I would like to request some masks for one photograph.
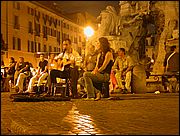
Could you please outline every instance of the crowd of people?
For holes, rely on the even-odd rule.
[[[111,48],[107,38],[102,37],[97,40],[96,45],[91,45],[88,53],[85,57],[83,64],[81,72],[76,67],[76,57],[73,52],[71,45],[71,40],[67,39],[63,41],[63,51],[59,55],[55,56],[55,54],[51,53],[48,60],[46,60],[44,54],[40,54],[40,60],[38,64],[37,71],[33,68],[31,63],[25,62],[23,57],[19,57],[19,61],[17,63],[12,56],[10,57],[8,66],[6,70],[7,76],[6,74],[6,79],[4,85],[5,87],[11,80],[14,84],[13,88],[17,90],[17,93],[30,93],[28,94],[34,93],[38,95],[51,96],[54,91],[54,86],[57,82],[58,78],[62,79],[73,78],[71,84],[72,86],[71,93],[72,97],[76,98],[85,94],[86,94],[85,100],[100,100],[103,95],[102,89],[95,84],[101,84],[106,82],[110,82],[112,86],[111,90],[119,89],[123,93],[132,93],[131,86],[131,80],[132,72],[134,65],[130,57],[126,55],[126,52],[124,48],[119,48],[116,56],[113,49]],[[48,86],[46,90],[43,89],[44,84],[42,83],[46,80],[46,85]],[[27,78],[29,78],[28,87],[25,87]],[[70,92],[68,92],[67,96],[69,96]],[[37,89],[33,88],[36,86]],[[125,84],[122,83],[125,82]]]

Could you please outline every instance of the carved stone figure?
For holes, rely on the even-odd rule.
[[[174,29],[177,29],[177,25],[179,20],[177,19],[179,18],[178,9],[179,2],[177,1],[157,1],[154,6],[158,9],[162,11],[164,13],[165,19],[165,23],[163,31],[160,36],[160,38],[158,42],[158,46],[157,51],[158,52],[157,57],[155,63],[153,67],[153,72],[156,73],[162,73],[163,71],[161,67],[158,66],[163,66],[163,62],[165,55],[165,49],[164,51],[165,44],[168,40],[168,39],[172,38],[172,34]]]
[[[97,21],[100,21],[100,26],[98,30],[98,35],[100,36],[104,36],[113,35],[115,30],[116,22],[117,18],[117,14],[115,8],[111,6],[107,6],[105,10],[101,11],[100,15],[97,19]]]

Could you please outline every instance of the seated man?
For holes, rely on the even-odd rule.
[[[28,88],[26,92],[27,93],[32,93],[34,91],[33,88],[36,80],[37,82],[38,80],[37,88],[38,86],[38,90],[37,92],[38,94],[41,93],[41,86],[44,80],[47,78],[48,74],[48,66],[47,68],[48,64],[48,62],[46,59],[45,61],[44,54],[41,54],[40,56],[40,60],[38,68],[38,71],[36,75],[31,78],[29,83]]]
[[[58,69],[52,69],[50,72],[50,77],[51,83],[52,85],[48,87],[52,89],[51,93],[52,92],[54,92],[54,83],[57,83],[56,78],[61,78],[65,79],[69,77],[70,77],[70,66],[74,64],[75,60],[75,59],[72,53],[71,44],[71,40],[69,39],[67,39],[63,41],[63,52],[59,54],[59,55],[54,58],[55,60],[60,59],[61,61],[60,68]],[[65,92],[68,93],[65,95],[69,96],[69,92]]]
[[[163,85],[165,90],[168,92],[172,92],[173,91],[169,86],[168,88],[169,84],[168,78],[172,77],[172,75],[176,75],[177,81],[179,76],[178,74],[179,70],[179,54],[176,50],[176,46],[171,46],[170,49],[170,51],[166,53],[164,61],[164,75],[162,77],[162,85]]]
[[[131,79],[132,71],[131,73],[133,66],[132,61],[129,57],[125,55],[125,50],[124,48],[120,48],[118,51],[118,57],[117,57],[113,66],[112,69],[115,73],[115,75],[117,82],[116,89],[125,90],[124,93],[131,93],[131,87],[130,82],[131,84]],[[122,83],[123,78],[125,81],[125,88],[124,85]]]

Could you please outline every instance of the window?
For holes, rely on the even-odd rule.
[[[69,29],[69,24],[67,24],[67,29]]]
[[[74,43],[77,43],[77,37],[74,37]]]
[[[18,44],[18,50],[21,50],[21,39],[19,38],[17,38]]]
[[[33,33],[32,22],[30,20],[29,23],[29,28],[28,33],[34,34]]]
[[[16,38],[14,36],[13,38],[13,48],[15,51],[16,42]]]
[[[70,28],[71,32],[73,29],[73,27],[71,25]]]
[[[30,41],[28,39],[28,52],[30,52]]]
[[[50,35],[50,29],[51,28],[47,27],[47,34]]]
[[[60,32],[57,31],[57,41],[60,42]]]
[[[13,8],[14,8],[18,10],[20,10],[20,3],[18,2],[13,2]]]
[[[38,43],[38,52],[42,51],[41,50],[40,43]]]
[[[21,3],[17,2],[17,9],[20,10],[20,4]]]
[[[48,51],[47,50],[47,48],[45,44],[44,46],[44,52]]]
[[[20,29],[19,18],[19,17],[15,15],[14,18],[14,29]]]
[[[13,49],[16,50],[21,50],[21,39],[19,38],[13,37]]]
[[[35,23],[35,32],[36,36],[40,36],[40,24]]]
[[[81,36],[79,36],[79,42],[81,42]]]
[[[74,31],[75,32],[77,32],[77,28],[75,26]]]
[[[53,29],[51,27],[50,31],[51,29],[50,34],[52,37],[53,33]]]
[[[34,46],[34,51],[37,52],[37,43],[35,41]]]
[[[54,52],[56,52],[56,47],[54,47]]]
[[[54,30],[54,37],[56,37],[56,30]]]
[[[47,38],[47,27],[45,26],[43,26],[43,38]]]
[[[66,28],[66,23],[63,23],[63,27]]]
[[[31,8],[29,7],[27,7],[28,13],[29,15],[31,12]]]
[[[34,15],[34,11],[31,7],[31,15]]]
[[[70,38],[73,43],[73,36],[70,37]]]
[[[34,43],[35,42],[31,41],[31,52],[34,52]]]
[[[60,20],[58,20],[58,24],[60,27]]]
[[[49,52],[52,52],[52,48],[53,47],[49,46]]]

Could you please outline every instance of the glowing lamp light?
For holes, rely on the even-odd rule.
[[[94,35],[94,31],[92,27],[88,26],[85,28],[84,29],[84,34],[88,37],[92,37],[90,36]]]
[[[154,61],[155,60],[151,59],[151,63],[154,63]]]

